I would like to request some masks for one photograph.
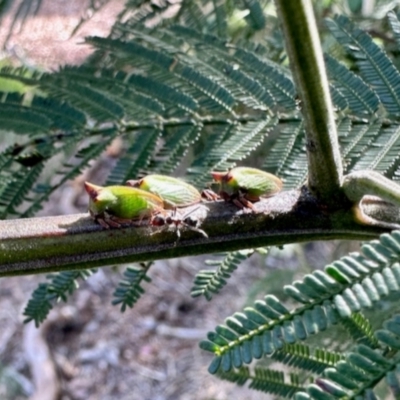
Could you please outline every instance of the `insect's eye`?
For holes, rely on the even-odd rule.
[[[153,218],[152,223],[155,226],[161,226],[165,225],[166,221],[163,217],[158,216]]]
[[[165,220],[166,223],[168,224],[172,224],[173,220],[172,217],[168,216]]]
[[[184,219],[184,223],[190,226],[195,227],[196,227],[197,223],[197,220],[191,217],[188,217]]]

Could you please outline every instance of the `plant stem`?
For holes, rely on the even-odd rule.
[[[0,221],[0,276],[6,276],[90,268],[99,266],[202,254],[207,253],[226,251],[315,240],[343,239],[364,240],[375,238],[380,234],[390,230],[379,226],[367,226],[354,223],[351,209],[327,213],[314,198],[304,191],[292,190],[255,203],[256,212],[238,210],[236,206],[221,201],[206,203],[207,208],[196,205],[179,211],[184,215],[192,211],[191,216],[202,221],[201,227],[210,237],[205,238],[197,232],[182,228],[180,241],[172,228],[144,226],[140,227],[127,227],[107,230],[94,223],[87,214]],[[369,204],[365,212],[380,219],[399,222],[398,208],[394,208],[386,202],[378,201]]]
[[[311,0],[276,0],[277,10],[282,24],[286,46],[291,68],[301,102],[301,109],[304,117],[306,130],[306,144],[308,159],[308,187],[313,194],[327,205],[334,207],[341,203],[344,198],[341,191],[342,175],[342,165],[332,103],[330,95],[321,46],[314,15]]]

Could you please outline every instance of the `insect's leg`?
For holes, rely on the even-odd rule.
[[[110,216],[106,213],[104,213],[96,215],[90,210],[89,209],[89,213],[93,220],[104,228],[107,229],[108,229],[112,226],[106,221],[108,221]]]
[[[246,208],[250,209],[254,211],[255,209],[253,203],[244,198],[240,198],[235,200],[242,205],[242,208]],[[236,202],[235,204],[237,204]]]
[[[102,227],[106,229],[110,229],[111,225],[108,221],[108,223],[104,220],[106,219],[100,218],[96,218],[96,222],[98,222]]]
[[[111,227],[116,228],[122,227],[121,226],[121,225],[117,219],[118,218],[114,217],[106,212],[105,211],[103,218],[99,218],[97,219],[100,225],[108,229]]]
[[[239,192],[239,195],[235,195],[231,197],[231,200],[234,205],[241,209],[247,209],[254,210],[254,208],[253,204],[249,201],[242,195]]]
[[[208,237],[207,233],[203,230],[196,227],[191,226],[186,224],[188,228],[189,229],[191,230],[199,233],[206,238],[208,238]]]
[[[219,195],[221,195],[219,196],[223,198],[222,199],[226,201],[230,201],[232,200],[232,196],[228,194],[228,193],[224,191],[220,191]]]
[[[104,219],[107,224],[109,224],[110,227],[119,228],[123,225],[136,225],[136,220],[132,219],[122,218],[111,215],[106,212],[104,214]]]
[[[172,223],[173,223],[175,227],[175,231],[177,236],[177,241],[174,243],[176,244],[180,241],[181,235],[181,233],[179,227],[182,223],[182,218],[179,216],[177,216],[178,212],[176,205],[174,208],[170,219]]]
[[[255,208],[252,202],[251,200],[250,202],[249,196],[245,193],[241,191],[239,191],[238,195],[236,200],[242,204],[242,208],[248,208],[252,210],[253,211],[255,211]],[[236,202],[234,203],[237,205],[238,205]],[[257,202],[259,199],[258,197],[258,199]]]
[[[216,201],[221,199],[221,196],[216,193],[211,189],[205,189],[201,192],[201,196],[203,200],[204,199],[208,201]]]
[[[141,225],[143,220],[145,216],[145,215],[144,213],[140,213],[139,215],[139,219],[138,223],[139,227]]]
[[[202,206],[199,206],[193,209],[189,212],[184,215],[183,216],[180,220],[189,225],[195,226],[196,225],[198,221],[191,218],[190,215],[198,210]],[[195,221],[194,223],[193,225],[193,221]],[[191,222],[188,222],[189,221]]]

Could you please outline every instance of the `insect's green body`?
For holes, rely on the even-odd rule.
[[[163,201],[158,197],[146,191],[135,188],[123,186],[114,186],[102,187],[86,182],[85,188],[90,197],[89,206],[89,210],[91,215],[96,218],[101,218],[107,215],[125,220],[131,220],[149,218],[155,213],[163,210]]]
[[[271,174],[258,169],[247,167],[236,167],[227,172],[222,173],[218,172],[212,172],[213,179],[220,183],[222,187],[221,190],[230,194],[236,194],[240,192],[246,193],[246,198],[250,200],[257,200],[261,197],[266,197],[274,195],[282,189],[282,181],[277,177]]]
[[[162,175],[151,174],[153,175],[148,175],[139,180],[131,180],[126,183],[129,185],[151,193],[163,199],[164,201],[164,208],[183,207],[189,206],[201,201],[201,193],[193,186],[180,179]]]

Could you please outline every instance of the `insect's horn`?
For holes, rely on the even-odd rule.
[[[211,174],[213,178],[216,182],[222,182],[227,173],[225,172],[218,172],[212,171]]]
[[[133,187],[139,187],[140,185],[140,181],[142,180],[129,180],[124,183],[128,186]]]
[[[86,191],[92,200],[95,201],[99,193],[102,188],[101,186],[98,186],[88,182],[85,182],[84,185]]]

